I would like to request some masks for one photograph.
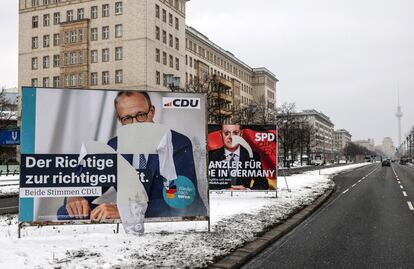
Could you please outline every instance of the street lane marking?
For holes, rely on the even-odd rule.
[[[414,208],[411,202],[409,201],[407,201],[408,206],[410,210],[414,211]]]
[[[361,180],[366,179],[367,179],[369,175],[370,175],[374,172],[379,168],[381,167],[379,166],[376,167],[376,168],[366,175],[359,180],[358,182],[361,182]],[[350,189],[350,188],[355,187],[357,183],[354,184],[349,188],[344,191],[341,193],[343,194],[347,193]],[[333,202],[340,197],[340,195],[333,201],[331,202]]]
[[[350,190],[348,189],[347,189],[342,193],[344,194]]]
[[[402,191],[403,195],[406,197],[407,197],[407,193],[404,191]]]
[[[361,181],[361,179],[357,181],[360,183]]]
[[[353,184],[352,187],[355,187],[356,185],[357,184]]]
[[[404,188],[401,184],[400,187],[401,189],[405,189]]]

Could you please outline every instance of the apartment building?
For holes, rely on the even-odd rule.
[[[339,153],[344,149],[347,144],[351,142],[352,136],[347,130],[343,129],[339,129],[334,132],[334,147],[335,151]]]
[[[186,0],[34,0],[19,0],[19,88],[30,85],[44,87],[157,90],[185,89],[196,79],[216,75],[227,89],[223,98],[227,99],[226,114],[231,115],[234,106],[252,105],[254,99],[264,103],[271,108],[276,108],[276,76],[266,68],[253,68],[236,58],[233,54],[217,45],[196,30],[185,25]]]
[[[297,113],[297,116],[305,118],[313,128],[315,132],[314,137],[314,142],[312,146],[312,150],[313,156],[310,158],[320,158],[326,162],[330,161],[334,161],[334,125],[328,116],[321,112],[319,112],[314,109],[304,110],[301,112]]]
[[[19,87],[30,85],[48,87],[83,88],[125,88],[156,89],[161,90],[166,89],[165,75],[169,74],[178,77],[184,77],[185,71],[184,65],[185,51],[185,0],[168,1],[164,0],[142,1],[121,0],[117,1],[103,0],[19,0]],[[179,86],[184,87],[184,83]]]
[[[221,83],[227,87],[228,91],[225,92],[223,96],[226,100],[226,106],[222,113],[229,116],[234,106],[245,106],[252,105],[254,101],[265,103],[269,108],[276,109],[276,84],[278,80],[274,74],[266,68],[253,68],[248,65],[236,57],[230,52],[222,48],[213,42],[207,37],[192,27],[186,27],[186,67],[185,82],[187,86],[192,84],[194,80],[203,80],[214,75],[219,77]],[[232,121],[229,117],[226,121]]]

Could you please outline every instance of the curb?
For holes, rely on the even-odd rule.
[[[207,268],[214,269],[230,269],[239,268],[261,252],[266,248],[286,234],[292,230],[308,217],[315,211],[331,196],[335,189],[335,187],[329,189],[312,203],[312,204],[302,209],[297,213],[289,218],[284,222],[265,233],[254,241],[248,243],[242,247],[238,248],[233,252]]]

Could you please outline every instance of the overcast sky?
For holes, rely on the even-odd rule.
[[[223,48],[232,52],[239,58],[253,67],[265,67],[272,71],[280,81],[277,85],[278,105],[287,102],[294,102],[299,110],[314,108],[328,115],[335,125],[335,129],[344,128],[351,132],[354,140],[361,139],[374,138],[377,144],[381,142],[383,137],[389,136],[397,143],[397,121],[395,115],[397,103],[397,90],[399,91],[403,113],[402,124],[403,136],[414,123],[414,80],[414,0],[264,0],[211,0],[207,1],[191,0],[187,5],[187,25],[194,27]],[[18,26],[17,1],[4,1],[0,13],[2,40],[1,45],[0,84],[9,87],[17,85],[17,36]]]

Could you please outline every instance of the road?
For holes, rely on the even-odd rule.
[[[10,213],[17,213],[18,211],[18,197],[12,197],[10,198],[1,198],[0,201],[0,216],[1,214]]]
[[[337,176],[333,179],[337,185],[337,189],[330,199],[309,218],[244,266],[245,269],[250,268],[414,268],[414,166],[401,166],[393,162],[392,167],[383,167],[379,164],[369,165]]]

